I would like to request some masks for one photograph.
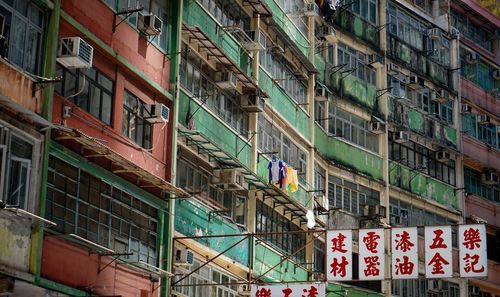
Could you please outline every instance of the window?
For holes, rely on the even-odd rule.
[[[392,280],[391,288],[393,297],[410,297],[431,296],[429,292],[435,288],[442,288],[436,296],[447,297],[460,297],[460,286],[454,283],[442,280],[437,280],[431,281],[423,278],[423,275],[422,278],[411,280]],[[442,284],[438,284],[439,281]]]
[[[377,1],[375,0],[353,0],[352,5],[348,6],[349,10],[358,15],[363,19],[375,25],[377,24],[377,8],[378,10]]]
[[[324,273],[325,269],[325,243],[318,239],[314,240],[314,270],[315,272]]]
[[[132,140],[143,148],[150,149],[152,142],[152,126],[145,118],[150,115],[150,107],[128,91],[125,91],[123,112],[122,125],[122,134]]]
[[[374,85],[376,84],[376,70],[366,64],[366,55],[344,44],[339,43],[337,51],[337,61],[338,65],[345,65],[342,70],[348,72],[362,80],[367,83]]]
[[[80,69],[67,69],[57,63],[56,71],[58,76],[62,76],[62,81],[56,84],[55,90],[61,95],[65,97],[74,96],[70,99],[78,106],[110,126],[111,122],[114,92],[114,82],[95,68],[90,68],[86,70]],[[72,95],[79,94],[76,96]]]
[[[497,132],[500,126],[495,126],[493,123],[481,124],[477,121],[477,114],[462,114],[462,120],[463,130],[468,134],[482,142],[487,145],[500,150],[500,134]]]
[[[236,283],[240,281],[221,270],[216,269],[213,265],[207,265],[201,268],[198,268],[202,265],[199,261],[195,260],[193,265],[189,269],[185,268],[176,268],[176,277],[180,278],[192,271],[199,269],[181,281],[178,286],[174,286],[176,292],[178,292],[187,297],[238,297],[238,285],[228,283]],[[208,284],[205,286],[187,286],[191,284],[199,284],[197,285]],[[213,285],[207,285],[209,284],[215,284]]]
[[[350,182],[331,175],[330,174],[328,184],[328,192],[329,206],[332,208],[338,208],[357,215],[361,215],[363,211],[362,205],[376,205],[380,203],[380,194],[379,192],[355,183]]]
[[[378,139],[377,135],[369,131],[369,122],[359,117],[341,109],[332,104],[330,107],[329,124],[328,132],[345,140],[356,144],[376,153],[378,152]]]
[[[466,192],[471,193],[495,202],[500,202],[500,188],[494,186],[483,184],[481,178],[481,173],[473,170],[469,168],[465,167],[464,170],[464,184]]]
[[[47,193],[46,218],[57,223],[56,231],[66,234],[74,234],[120,253],[133,253],[128,259],[136,262],[141,261],[156,266],[158,265],[158,250],[159,210],[155,207],[97,177],[67,163],[51,155],[49,159],[48,186]]]
[[[455,160],[449,160],[446,162],[440,162],[436,160],[436,152],[429,149],[421,145],[411,141],[406,143],[400,144],[392,141],[393,137],[390,134],[389,147],[389,158],[393,161],[404,165],[419,172],[430,176],[453,186],[456,184],[455,177]],[[408,185],[399,184],[400,187],[407,187]]]
[[[315,163],[314,172],[314,190],[319,192],[312,193],[314,194],[319,195],[322,193],[318,191],[325,191],[326,193],[326,170],[318,165],[319,164]]]
[[[263,239],[268,242],[276,248],[286,254],[296,251],[304,246],[306,242],[305,233],[286,233],[290,231],[300,231],[301,229],[297,226],[278,213],[272,208],[266,205],[261,201],[257,199],[256,210],[256,233],[279,232],[285,232],[282,234],[262,235]],[[303,249],[292,257],[301,264],[305,261],[305,249]]]
[[[490,52],[493,50],[492,41],[494,40],[493,36],[494,34],[484,29],[481,25],[477,25],[470,19],[465,15],[461,15],[455,11],[452,10],[451,15],[451,25],[459,30],[461,34],[486,50]]]
[[[4,34],[7,44],[7,53],[6,57],[13,63],[28,72],[35,74],[40,74],[41,70],[41,65],[44,27],[45,19],[45,14],[43,10],[32,1],[26,0],[0,0],[0,18],[3,17],[5,19]]]
[[[477,63],[473,64],[468,63],[466,57],[470,52],[460,49],[460,62],[462,66],[461,71],[461,75],[467,79],[473,82],[485,90],[492,91],[496,89],[500,89],[500,81],[494,79],[492,73],[497,68],[481,61]]]
[[[36,185],[32,185],[33,181],[32,175],[37,174],[37,170],[32,170],[36,167],[33,163],[34,143],[28,140],[26,136],[17,132],[13,129],[3,126],[0,122],[0,195],[2,200],[9,205],[25,209],[28,207],[28,198],[32,189],[36,189]]]
[[[388,82],[390,90],[390,95],[391,95],[397,98],[407,98],[407,92],[406,79],[398,76],[389,76]]]
[[[388,10],[388,32],[418,50],[424,50],[424,32],[426,32],[427,28],[425,25],[394,5],[389,5]]]
[[[191,93],[192,97],[196,99],[213,112],[223,121],[242,135],[247,135],[248,127],[248,113],[241,108],[239,96],[235,91],[227,91],[218,88],[212,78],[216,76],[216,73],[203,63],[201,59],[192,52],[187,50],[186,46],[183,46],[183,55],[180,67],[180,82],[183,87]]]
[[[277,152],[279,157],[286,163],[296,169],[297,171],[299,183],[305,184],[306,178],[307,155],[306,152],[296,145],[288,136],[283,133],[273,124],[267,119],[263,115],[259,114],[258,123],[258,149],[262,152]]]
[[[320,125],[323,129],[326,129],[326,123],[327,118],[326,111],[326,106],[325,108],[326,102],[324,101],[319,101],[315,100],[314,105],[315,103],[315,119],[316,123]]]
[[[222,26],[227,27],[238,27],[242,30],[250,30],[250,19],[248,16],[239,6],[237,7],[233,5],[228,5],[227,1],[223,0],[200,0],[200,4],[206,8],[211,14]]]

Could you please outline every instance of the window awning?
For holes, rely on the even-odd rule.
[[[48,127],[54,127],[54,125],[50,122],[45,119],[41,116],[25,107],[13,101],[2,95],[0,95],[0,105],[2,108],[5,107],[11,110],[16,113],[20,114],[21,117],[29,120],[36,124],[41,126],[45,128]]]
[[[206,154],[209,156],[209,160],[214,160],[218,162],[222,168],[233,168],[241,170],[241,173],[247,182],[252,185],[257,189],[263,191],[265,197],[273,197],[273,207],[283,206],[285,215],[290,214],[292,219],[300,219],[301,225],[307,223],[306,215],[307,209],[281,189],[275,186],[270,184],[264,179],[254,172],[235,157],[225,151],[216,143],[211,140],[200,132],[195,130],[190,130],[180,124],[178,126],[178,133],[179,137],[184,138],[187,146],[196,146],[198,152]],[[316,221],[324,228],[324,223],[319,220]]]
[[[93,158],[100,157],[108,159],[114,168],[113,172],[118,175],[130,174],[134,175],[137,179],[138,186],[144,188],[155,188],[164,193],[174,194],[178,198],[186,198],[190,195],[183,190],[173,185],[169,182],[153,174],[120,155],[96,139],[76,129],[60,126],[54,126],[58,129],[54,129],[55,140],[60,141],[73,141],[80,145],[80,150],[86,150],[92,153],[84,157],[89,158]]]
[[[237,64],[229,57],[214,43],[211,40],[199,27],[186,25],[184,22],[182,26],[184,33],[188,35],[190,42],[196,42],[199,47],[200,51],[205,50],[208,56],[216,59],[219,64],[228,70],[233,72],[236,76],[238,80],[244,88],[254,91],[262,97],[267,98],[269,97],[264,91],[260,89],[256,83],[255,84],[252,78],[251,78],[239,68]]]
[[[250,6],[253,10],[256,13],[261,15],[262,16],[268,17],[272,16],[272,13],[263,0],[243,0],[243,6]]]

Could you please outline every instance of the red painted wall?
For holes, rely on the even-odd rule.
[[[99,267],[103,268],[107,264],[111,261],[110,257],[100,257],[95,254],[89,255],[88,249],[71,244],[60,238],[54,237],[48,237],[44,239],[43,247],[41,276],[45,278],[85,291],[90,291],[95,295],[111,296],[134,297],[138,296],[145,297],[153,297],[158,295],[158,283],[151,282],[149,278],[149,273],[140,271],[121,264],[114,262],[98,274]]]

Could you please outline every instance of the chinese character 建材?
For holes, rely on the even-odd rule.
[[[366,267],[364,270],[365,276],[378,276],[380,273],[380,271],[378,267],[376,267],[380,265],[379,258],[378,256],[371,256],[367,257],[364,257],[364,262],[365,260]]]
[[[396,237],[401,238],[398,240],[396,240],[396,244],[395,249],[398,250],[398,249],[404,252],[406,252],[410,250],[414,245],[410,240],[410,234],[406,231],[404,231],[400,234],[396,234]]]
[[[380,239],[380,236],[374,232],[367,232],[366,236],[364,237],[363,238],[363,242],[368,250],[372,253],[377,253],[377,251],[376,249],[378,245],[378,239]]]
[[[479,255],[472,255],[472,256],[468,253],[467,252],[465,256],[463,259],[465,262],[465,266],[464,268],[465,272],[469,272],[471,271],[474,273],[479,273],[484,271],[484,266],[481,266],[481,268],[477,269],[475,267],[478,263],[480,258]]]
[[[428,247],[432,249],[441,248],[447,248],[447,246],[444,242],[444,239],[440,236],[443,234],[443,230],[438,229],[434,231],[435,236],[436,235],[433,239],[433,243]]]
[[[464,234],[464,240],[463,244],[467,249],[472,250],[475,248],[479,248],[481,242],[480,233],[479,229],[470,228],[466,230],[465,230],[463,236]]]
[[[334,276],[340,275],[341,277],[345,277],[346,275],[346,267],[349,263],[344,255],[343,257],[342,255],[342,261],[339,263],[337,258],[336,257],[331,265],[330,265],[332,269],[331,272]]]
[[[343,249],[345,246],[344,240],[346,239],[346,236],[341,233],[339,233],[337,237],[332,238],[331,243],[332,241],[332,252],[338,251],[346,254],[347,250]]]
[[[396,259],[396,269],[395,273],[398,275],[411,275],[413,272],[414,266],[415,264],[409,261],[409,257],[405,256],[403,256],[403,260],[401,263],[401,259],[397,258]]]
[[[447,265],[450,263],[443,258],[439,252],[437,252],[428,264],[429,265],[433,265],[432,274],[444,274],[443,265]]]

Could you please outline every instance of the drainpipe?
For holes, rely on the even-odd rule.
[[[172,145],[171,154],[171,166],[170,171],[172,184],[176,183],[177,147],[177,127],[179,116],[179,69],[180,62],[181,40],[183,5],[183,0],[177,1],[171,1],[170,11],[172,12],[173,20],[170,31],[171,37],[171,45],[168,50],[170,57],[170,78],[169,82],[172,87],[173,85],[174,95],[172,119],[173,124],[171,144]],[[174,225],[175,202],[174,198],[167,201],[167,209],[162,215],[162,238],[160,239],[161,245],[161,269],[172,272],[173,270],[172,263],[173,238],[175,230]],[[163,276],[160,281],[161,285],[159,295],[164,297],[171,296],[171,278]]]
[[[43,66],[42,77],[54,77],[56,73],[56,55],[58,40],[59,27],[61,4],[61,0],[53,0],[54,5],[50,16],[45,40],[43,62]],[[38,208],[38,216],[45,217],[45,210],[47,189],[48,167],[49,155],[51,136],[51,129],[46,129],[44,137],[44,146],[42,156],[40,194],[40,198]],[[34,274],[34,279],[35,283],[39,283],[41,270],[43,239],[43,225],[34,227],[32,235],[31,255],[30,259],[29,268],[30,272]],[[43,90],[42,115],[47,121],[52,122],[54,84],[49,84]]]

